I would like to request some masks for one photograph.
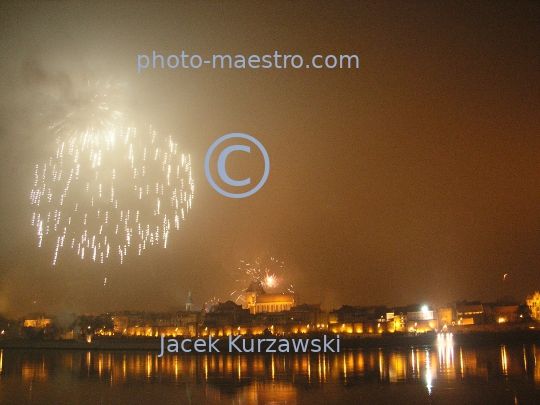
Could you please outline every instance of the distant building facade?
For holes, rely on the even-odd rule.
[[[440,308],[436,311],[438,323],[439,327],[442,332],[447,331],[449,327],[455,325],[455,312],[453,308],[449,307]]]
[[[433,308],[426,305],[412,305],[407,307],[407,330],[410,332],[419,333],[423,333],[431,331],[438,330],[438,321],[436,317],[435,319]]]
[[[114,326],[114,334],[129,336],[137,336],[156,337],[161,335],[172,336],[195,336],[198,332],[198,325],[200,321],[200,314],[197,312],[175,311],[176,312],[156,313],[139,312],[117,313],[111,316]]]
[[[266,293],[259,282],[253,281],[249,286],[245,292],[246,294],[246,303],[250,313],[252,314],[265,313],[263,312],[270,313],[288,311],[295,306],[295,293]]]
[[[519,305],[500,305],[495,307],[495,318],[497,323],[515,322],[519,321]]]
[[[478,302],[463,302],[456,305],[457,320],[456,325],[465,325],[484,324],[485,319],[484,310],[482,303]]]
[[[38,317],[32,317],[35,319],[25,319],[24,322],[23,326],[26,327],[30,327],[38,329],[43,329],[48,325],[52,324],[52,320],[53,319],[40,316]]]
[[[540,321],[540,292],[536,291],[534,294],[527,296],[526,301],[526,303],[530,311],[531,315],[532,318]]]

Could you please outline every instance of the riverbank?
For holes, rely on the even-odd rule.
[[[475,332],[440,335],[430,333],[414,335],[402,334],[388,334],[365,336],[341,335],[341,351],[362,348],[431,346],[443,342],[451,341],[454,345],[465,346],[478,346],[496,344],[516,345],[523,344],[540,344],[540,330],[515,330],[517,331],[493,332]],[[160,351],[160,337],[94,337],[90,343],[85,340],[33,340],[13,339],[0,341],[0,348],[7,349],[47,349],[70,350],[119,350],[136,351],[140,350],[151,351]],[[286,337],[288,339],[293,339],[322,336],[322,334],[310,334]],[[265,336],[255,336],[254,339],[265,339]],[[336,336],[330,333],[329,337]]]

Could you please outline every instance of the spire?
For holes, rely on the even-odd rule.
[[[188,297],[186,304],[186,311],[193,311],[194,308],[193,303],[192,295],[191,294],[191,290],[189,290]]]

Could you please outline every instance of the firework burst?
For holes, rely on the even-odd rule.
[[[279,288],[285,289],[289,292],[293,293],[293,285],[282,286],[283,280],[281,274],[285,273],[285,263],[273,257],[267,255],[261,259],[259,258],[253,262],[240,261],[241,264],[238,268],[239,275],[235,282],[241,287],[231,293],[231,297],[234,297],[236,302],[245,302],[245,297],[244,293],[251,282],[256,282],[267,292],[271,292],[275,291]]]
[[[207,313],[211,312],[214,307],[218,306],[221,302],[220,300],[215,297],[214,298],[205,302],[204,307],[206,313]]]
[[[34,207],[31,224],[36,230],[39,247],[52,248],[52,264],[56,264],[60,250],[73,248],[82,259],[89,258],[100,263],[112,257],[118,257],[121,264],[128,253],[133,250],[139,254],[150,246],[167,247],[170,232],[179,229],[180,224],[192,206],[194,186],[191,170],[191,155],[183,153],[171,137],[161,137],[152,127],[146,126],[142,128],[123,124],[121,112],[113,108],[120,85],[115,86],[107,82],[101,86],[99,82],[89,85],[75,100],[68,98],[63,105],[64,117],[53,122],[49,128],[56,134],[56,150],[53,156],[35,166],[34,184],[30,194],[31,203]]]
[[[56,134],[65,134],[69,136],[82,135],[89,132],[94,133],[101,131],[109,131],[123,125],[122,121],[125,115],[122,108],[126,101],[123,92],[126,84],[116,83],[111,79],[107,81],[102,81],[87,79],[84,84],[76,91],[72,89],[68,94],[57,100],[50,102],[52,119],[48,128]]]

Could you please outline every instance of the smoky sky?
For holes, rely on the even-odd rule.
[[[266,255],[286,263],[279,275],[285,285],[292,284],[302,303],[321,303],[327,310],[343,305],[401,305],[424,302],[442,305],[454,300],[494,300],[508,294],[520,301],[540,287],[540,174],[540,44],[540,7],[536,2],[521,1],[509,3],[475,2],[354,2],[328,3],[296,2],[184,2],[134,3],[14,2],[0,6],[0,187],[0,311],[17,316],[32,312],[92,312],[122,310],[162,310],[183,307],[190,289],[197,305],[215,297],[226,301],[238,286],[238,266]],[[38,248],[29,196],[35,166],[55,152],[55,139],[47,123],[84,100],[79,86],[91,77],[125,83],[121,106],[130,118],[153,126],[160,134],[169,135],[191,156],[195,188],[193,206],[166,249],[153,249],[140,256],[128,255],[122,265],[82,260],[67,249],[54,267],[50,252]],[[269,179],[259,191],[246,199],[229,199],[217,193],[207,182],[203,168],[206,151],[217,138],[237,131],[257,138],[268,151],[271,164]],[[146,69],[137,73],[137,55],[163,54],[234,55],[297,54],[308,60],[314,55],[359,55],[359,69],[214,69],[205,66],[198,69]],[[238,177],[260,176],[259,160],[236,155],[231,162]]]

